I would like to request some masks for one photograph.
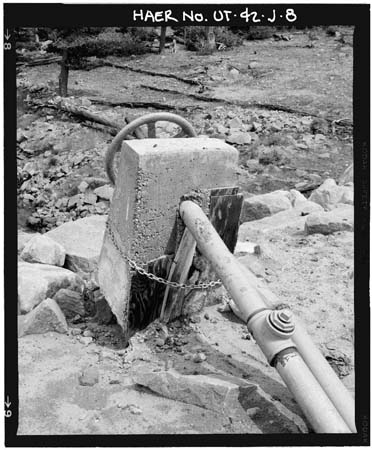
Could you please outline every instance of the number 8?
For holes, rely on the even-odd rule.
[[[5,43],[4,44],[4,50],[11,50],[11,43],[7,42]]]

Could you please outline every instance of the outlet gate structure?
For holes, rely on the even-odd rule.
[[[158,317],[166,323],[187,312],[191,305],[202,308],[222,283],[246,321],[248,329],[270,364],[276,369],[301,408],[316,433],[356,433],[354,399],[330,366],[299,321],[289,309],[275,310],[276,297],[254,277],[233,255],[237,239],[243,198],[236,186],[237,178],[238,151],[220,139],[198,138],[191,124],[180,116],[167,113],[153,113],[136,119],[123,128],[114,139],[106,154],[105,165],[110,180],[115,187],[100,258],[98,278],[100,286],[111,308],[128,339],[137,331],[144,328]],[[156,139],[156,125],[157,121],[169,121],[181,126],[177,139]],[[147,139],[129,140],[132,132],[143,137],[143,127],[147,127]],[[120,154],[118,171],[114,167],[115,157]]]

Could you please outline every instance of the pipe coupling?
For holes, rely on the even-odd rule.
[[[247,324],[248,329],[266,357],[271,366],[276,355],[280,352],[291,347],[296,347],[291,338],[295,329],[292,312],[288,310],[266,310],[258,312],[251,317]]]

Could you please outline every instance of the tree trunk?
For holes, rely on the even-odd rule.
[[[162,52],[165,46],[166,36],[166,26],[162,27],[161,28],[161,32],[159,46],[159,55]]]
[[[66,48],[63,52],[62,59],[60,65],[61,65],[61,69],[59,77],[59,95],[62,97],[67,97],[68,95],[68,76],[69,72],[68,59],[68,51]]]
[[[215,50],[216,46],[215,40],[214,27],[208,26],[206,26],[205,29],[205,33],[207,38],[206,43],[206,50],[210,52],[212,52]]]

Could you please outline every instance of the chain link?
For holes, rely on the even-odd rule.
[[[152,280],[170,287],[181,289],[207,289],[222,285],[221,280],[211,281],[207,283],[193,284],[187,284],[179,283],[167,280],[147,271],[133,260],[128,257],[123,251],[116,241],[111,222],[107,218],[106,227],[107,231],[114,246],[124,260],[128,262],[129,266],[134,270],[140,274]]]

